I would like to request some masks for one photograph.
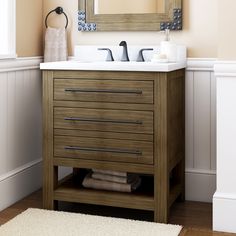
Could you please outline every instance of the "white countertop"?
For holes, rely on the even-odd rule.
[[[168,63],[146,62],[137,62],[133,61],[129,62],[122,62],[118,61],[112,62],[89,62],[67,61],[62,61],[60,62],[55,62],[41,63],[40,65],[40,69],[43,70],[83,70],[104,71],[132,71],[153,72],[168,72],[184,68],[186,67],[186,62]]]

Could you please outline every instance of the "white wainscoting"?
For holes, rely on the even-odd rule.
[[[235,169],[236,163],[236,150],[235,146],[236,126],[235,120],[236,120],[236,70],[236,61],[219,61],[215,66],[215,72],[217,83],[217,87],[216,91],[217,95],[217,190],[214,195],[213,206],[213,229],[217,231],[236,233],[236,226],[235,222],[236,214],[236,173]]]
[[[42,171],[42,127],[41,118],[42,114],[41,105],[41,74],[39,70],[39,64],[42,58],[20,58],[20,59],[0,61],[0,194],[0,210],[5,208],[27,195],[41,187]],[[189,59],[186,74],[186,200],[211,202],[214,191],[215,192],[216,180],[215,171],[216,167],[215,138],[215,79],[213,73],[214,59]],[[62,169],[61,176],[71,170]]]
[[[212,198],[216,188],[216,91],[216,82],[214,74],[214,67],[215,59],[188,59],[186,74],[186,96],[185,100],[186,112],[186,199],[194,201],[212,202]]]
[[[40,58],[22,58],[20,59],[6,60],[0,61],[0,194],[0,210],[5,208],[34,191],[40,188],[41,184],[42,146],[42,124],[41,93],[41,73],[39,69]]]

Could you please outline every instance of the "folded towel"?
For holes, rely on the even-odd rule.
[[[96,169],[92,169],[92,170],[94,173],[98,173],[117,176],[123,177],[127,177],[128,173],[127,175],[127,172],[121,172],[117,171],[105,170]]]
[[[100,180],[103,180],[112,182],[128,184],[134,182],[136,179],[137,181],[138,175],[134,174],[128,174],[127,177],[118,176],[105,174],[100,173],[96,172],[94,173],[92,173],[92,178]]]
[[[91,172],[87,174],[82,183],[82,184],[85,188],[89,188],[101,190],[106,190],[124,192],[130,192],[135,190],[139,187],[141,183],[141,179],[139,178],[138,178],[133,182],[129,184],[125,184],[112,182],[108,181],[94,179],[91,177],[92,173]]]
[[[68,54],[67,49],[67,41],[66,30],[65,28],[61,28],[57,29],[58,28],[52,28],[48,27],[46,30],[45,35],[45,43],[44,58],[44,62],[62,61],[66,61],[67,59]]]

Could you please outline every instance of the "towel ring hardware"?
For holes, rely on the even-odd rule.
[[[66,24],[65,28],[67,28],[68,24],[68,18],[64,11],[63,12],[63,8],[62,7],[58,7],[50,11],[47,15],[45,19],[45,24],[46,28],[48,28],[47,21],[47,20],[49,16],[52,12],[55,12],[60,15],[60,14],[64,14],[64,15],[66,19]]]

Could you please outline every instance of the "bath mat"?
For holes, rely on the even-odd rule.
[[[0,227],[0,236],[112,236],[178,236],[182,228],[181,226],[156,223],[124,219],[89,215],[76,213],[72,213],[34,209],[30,208]]]

